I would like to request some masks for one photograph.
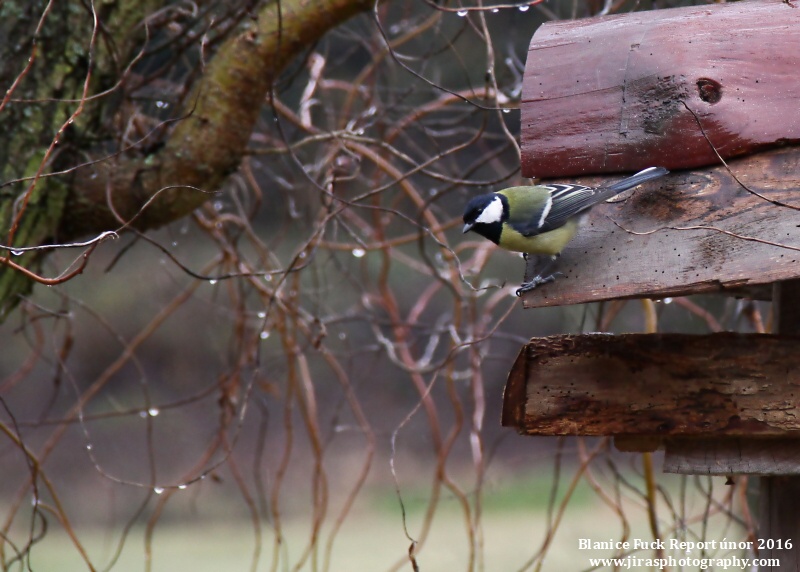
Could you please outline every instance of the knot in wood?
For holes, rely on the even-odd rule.
[[[702,100],[710,104],[714,104],[720,101],[722,96],[722,85],[718,82],[712,79],[706,78],[699,78],[696,83],[699,95]]]

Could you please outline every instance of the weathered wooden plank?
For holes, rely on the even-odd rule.
[[[719,164],[696,120],[701,122],[705,133],[724,158],[743,155],[772,145],[800,141],[800,114],[796,113],[800,90],[797,74],[800,64],[800,11],[787,3],[774,0],[751,1],[630,13],[590,19],[544,23],[533,36],[528,55],[522,93],[521,116],[522,171],[525,176],[544,178],[635,171],[658,163],[674,170]]]
[[[691,439],[669,438],[665,443],[664,471],[691,474],[744,474],[767,475],[800,475],[800,436],[793,439],[764,439],[760,438],[722,439]],[[795,280],[776,284],[773,305],[776,320],[775,325],[779,334],[791,336],[800,335],[800,280]],[[791,393],[790,386],[787,386],[789,400],[795,400]]]
[[[740,293],[744,290],[800,276],[800,212],[770,201],[800,206],[800,148],[791,147],[762,153],[732,162],[730,166],[737,178],[759,197],[743,188],[724,167],[674,173],[636,189],[616,202],[599,205],[590,211],[587,223],[564,251],[558,265],[561,277],[526,294],[524,299],[526,308],[581,303],[619,298],[642,297],[654,298],[712,292]],[[583,178],[580,182],[596,185],[602,178]]]
[[[522,351],[512,368],[504,398],[503,425],[516,427],[521,433],[540,435],[606,435],[697,436],[800,436],[800,403],[800,337],[751,334],[720,333],[702,336],[675,334],[650,334],[557,336],[533,339]]]
[[[743,474],[754,475],[796,475],[800,473],[800,438],[709,438],[685,439],[666,439],[663,471],[669,473],[723,475]]]

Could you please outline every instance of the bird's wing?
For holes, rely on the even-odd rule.
[[[519,207],[510,209],[508,224],[525,236],[533,236],[556,229],[562,226],[571,218],[585,210],[618,194],[646,182],[666,175],[670,172],[662,167],[652,167],[643,170],[627,178],[607,186],[597,188],[573,184],[556,184],[513,187],[500,192],[509,198],[509,203]],[[536,192],[544,189],[549,193]]]
[[[549,185],[540,185],[539,189],[547,189],[548,195],[533,191],[531,187],[513,187],[500,192],[507,195],[514,208],[510,209],[508,223],[516,230],[525,236],[532,236],[553,230],[562,226],[572,217],[603,199],[597,196],[597,192],[594,188],[581,185],[567,184],[551,184]]]

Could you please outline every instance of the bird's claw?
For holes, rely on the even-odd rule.
[[[541,285],[554,281],[557,275],[561,275],[563,273],[557,272],[545,277],[538,275],[531,279],[530,281],[522,283],[515,293],[517,297],[521,297],[525,293],[534,289]]]

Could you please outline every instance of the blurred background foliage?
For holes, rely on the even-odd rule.
[[[656,513],[661,534],[700,539],[722,531],[731,538],[752,532],[744,500],[745,482],[659,476],[656,498],[647,496],[639,455],[616,453],[606,440],[520,437],[498,426],[504,378],[522,345],[532,336],[591,331],[636,332],[646,328],[640,301],[524,311],[512,293],[524,270],[521,258],[460,235],[461,206],[473,195],[520,183],[518,150],[520,89],[527,47],[538,26],[550,20],[675,7],[687,2],[550,0],[546,2],[387,1],[377,2],[297,52],[266,95],[240,167],[189,216],[149,233],[124,232],[92,249],[84,272],[56,285],[38,284],[4,317],[0,358],[0,562],[3,570],[400,570],[416,564],[423,570],[575,570],[589,568],[588,554],[577,550],[577,537],[651,538],[648,513]],[[87,76],[88,60],[73,59],[70,70],[91,80],[31,93],[19,93],[0,110],[6,142],[1,172],[6,205],[36,172],[68,171],[105,151],[108,162],[126,156],[148,159],[182,120],[187,94],[226,39],[245,32],[267,2],[148,2],[145,21],[129,22],[130,36],[110,39],[98,55],[114,53],[116,76]],[[15,2],[0,2],[6,50],[2,94],[23,74],[32,43],[8,44],[13,23],[30,36],[38,21],[55,39],[37,44],[37,58],[90,52],[92,31],[102,32],[106,15],[128,22],[128,2],[31,2],[25,15],[12,13]],[[763,328],[760,303],[710,296],[656,302],[658,332],[758,331]],[[44,276],[66,273],[82,250],[57,248],[38,258]],[[79,127],[59,131],[60,122],[76,111],[85,82],[91,86]],[[12,160],[14,148],[24,144],[33,153],[28,164]],[[43,152],[58,136],[61,151],[46,157]],[[67,175],[46,187],[69,186]]]

